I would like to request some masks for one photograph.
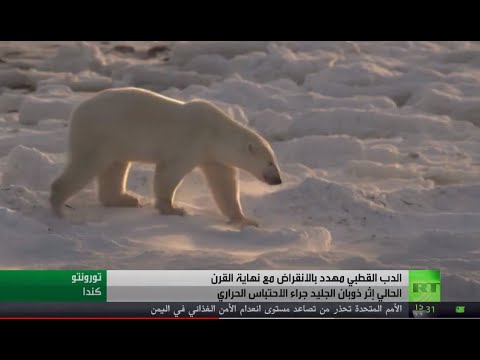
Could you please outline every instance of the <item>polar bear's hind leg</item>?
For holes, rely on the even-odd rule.
[[[186,215],[185,209],[175,206],[174,199],[176,191],[186,174],[190,172],[194,166],[181,160],[177,161],[172,161],[169,165],[163,164],[157,164],[154,179],[154,191],[156,198],[156,202],[155,206],[162,215],[179,215],[181,216]]]
[[[62,217],[63,213],[62,209],[65,202],[72,196],[88,184],[102,168],[103,165],[99,159],[93,156],[90,158],[74,159],[69,162],[65,170],[51,185],[50,203],[54,212],[57,216]]]

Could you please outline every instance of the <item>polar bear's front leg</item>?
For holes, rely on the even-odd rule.
[[[215,162],[209,162],[201,166],[212,192],[214,199],[222,213],[229,218],[229,223],[240,227],[249,225],[258,226],[256,221],[245,217],[242,210],[239,197],[238,172],[236,168],[228,166]]]
[[[181,183],[185,175],[192,170],[193,166],[189,166],[180,161],[178,162],[173,162],[169,165],[161,164],[157,164],[154,179],[154,191],[156,198],[156,202],[155,207],[159,210],[161,214],[168,215],[178,215],[182,216],[186,214],[186,211],[182,208],[174,206],[174,199],[177,188]]]
[[[105,206],[114,206],[137,207],[139,206],[139,202],[137,198],[126,192],[126,184],[130,163],[128,162],[115,162],[108,167],[108,168],[98,175],[98,196],[101,203]]]

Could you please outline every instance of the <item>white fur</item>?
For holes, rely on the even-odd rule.
[[[267,142],[255,132],[234,121],[209,102],[203,101],[182,102],[145,90],[134,88],[104,90],[78,106],[71,115],[70,130],[70,158],[64,173],[52,183],[50,200],[55,214],[62,215],[62,208],[66,200],[87,185],[97,175],[99,200],[106,206],[138,206],[138,200],[126,192],[125,186],[131,161],[155,163],[154,191],[156,198],[156,205],[161,213],[182,215],[185,211],[174,206],[175,192],[185,175],[198,166],[202,168],[219,208],[233,223],[256,225],[255,221],[246,219],[241,209],[236,167],[245,169],[263,181],[265,174],[279,173],[273,152]]]

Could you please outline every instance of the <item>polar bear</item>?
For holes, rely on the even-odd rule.
[[[277,185],[282,183],[275,155],[267,141],[257,133],[233,120],[211,103],[207,101],[197,100],[183,102],[143,89],[128,87],[101,91],[75,108],[70,117],[69,150],[69,160],[65,170],[51,185],[50,203],[55,214],[61,217],[65,201],[88,184],[93,178],[97,176],[99,201],[106,206],[139,206],[139,200],[127,192],[125,187],[130,163],[136,161],[156,164],[154,183],[155,205],[162,215],[185,215],[185,210],[176,206],[174,202],[175,192],[185,175],[198,166],[202,169],[219,210],[229,219],[229,223],[241,226],[250,225],[259,226],[256,221],[245,217],[240,203],[237,168],[244,169],[261,181],[271,185]]]

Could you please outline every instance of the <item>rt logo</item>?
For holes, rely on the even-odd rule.
[[[437,288],[439,288],[440,284],[438,283],[414,283],[413,286],[413,292],[416,293],[435,293],[437,292]]]
[[[409,302],[441,302],[441,279],[439,270],[409,270]]]
[[[412,284],[410,295],[410,301],[419,302],[440,302],[440,283],[436,282],[418,282]]]

